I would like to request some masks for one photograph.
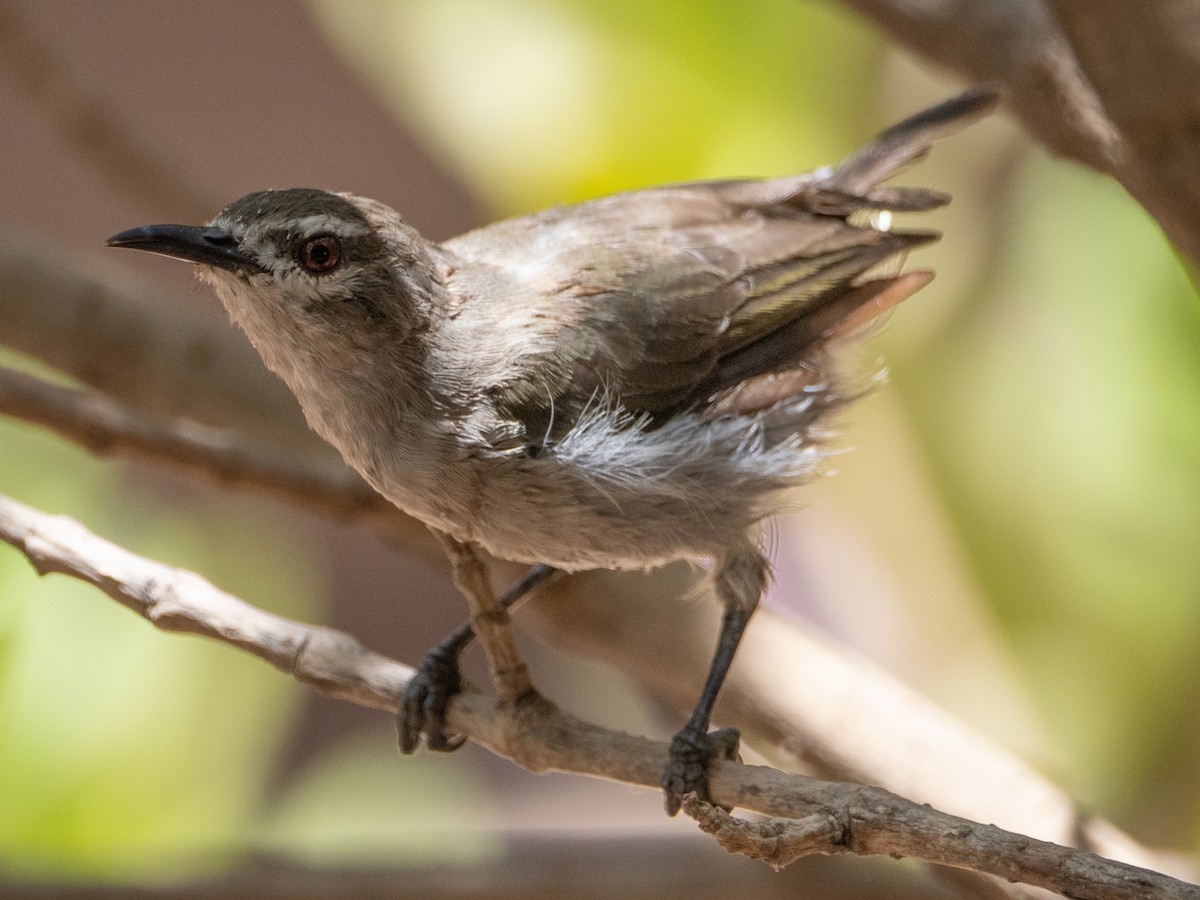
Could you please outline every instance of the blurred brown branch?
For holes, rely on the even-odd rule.
[[[255,490],[339,519],[369,521],[381,532],[403,540],[413,538],[420,528],[362,481],[356,473],[327,456],[288,455],[266,446],[255,445],[239,433],[178,418],[157,418],[125,408],[105,395],[54,384],[23,372],[0,366],[0,412],[47,428],[99,455],[114,455],[164,464],[229,487]]]
[[[45,239],[17,234],[0,229],[0,342],[12,350],[29,355],[141,412],[165,416],[183,415],[206,424],[230,428],[298,454],[339,459],[336,452],[308,429],[298,405],[283,383],[268,372],[244,336],[180,301],[133,288],[102,260],[83,259]]]
[[[101,98],[87,91],[79,79],[57,57],[53,49],[39,42],[18,12],[7,4],[0,4],[0,64],[5,65],[10,79],[38,105],[49,122],[61,132],[98,171],[128,195],[164,212],[188,217],[184,221],[206,221],[218,208],[209,198],[205,197],[173,167],[163,163],[152,149],[141,145],[131,137],[129,129],[111,117]]]
[[[912,51],[970,81],[997,81],[1006,87],[1009,106],[1034,137],[1050,150],[1114,177],[1156,219],[1176,247],[1200,265],[1200,137],[1195,126],[1200,110],[1200,7],[1182,0],[990,0],[984,3],[961,0],[913,3],[908,0],[841,0],[882,27],[888,35]]]
[[[984,872],[1078,897],[1111,900],[1200,898],[1200,889],[1162,875],[950,816],[875,788],[818,781],[761,767],[723,761],[713,774],[712,793],[719,803],[786,818],[789,822],[745,823],[702,804],[690,806],[706,828],[732,848],[782,866],[807,853],[888,854]],[[0,496],[0,538],[23,552],[41,574],[57,572],[89,582],[160,629],[209,637],[245,650],[326,694],[395,713],[413,670],[372,652],[344,633],[294,622],[267,613],[217,589],[193,573],[139,557],[92,534],[73,520],[48,515]],[[504,703],[466,692],[453,700],[447,721],[456,731],[531,770],[570,771],[655,787],[666,760],[666,744],[590,726],[543,701]]]

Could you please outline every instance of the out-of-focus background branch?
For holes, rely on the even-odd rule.
[[[388,201],[433,239],[500,215],[664,180],[788,172],[834,161],[883,125],[957,88],[888,45],[893,38],[949,73],[1004,82],[1017,117],[1048,148],[1115,176],[1193,259],[1188,198],[1200,176],[1171,142],[1188,138],[1189,25],[1184,7],[1162,2],[1115,26],[1121,4],[1093,4],[1110,26],[1093,35],[1066,2],[915,5],[848,1],[882,30],[831,2],[677,3],[390,2],[164,5],[128,0],[102,5],[11,1],[0,10],[0,147],[8,175],[0,203],[0,340],[15,352],[5,363],[65,375],[143,416],[192,418],[325,466],[332,457],[304,428],[298,409],[180,265],[113,258],[97,248],[109,233],[147,221],[192,220],[249,190],[303,184],[351,190]],[[868,348],[887,356],[893,382],[849,414],[840,474],[800,494],[806,511],[778,525],[775,613],[850,646],[1053,774],[1084,803],[1151,843],[1195,850],[1200,725],[1195,698],[1200,602],[1194,549],[1200,530],[1200,322],[1188,280],[1154,225],[1113,181],[1049,158],[1001,120],[950,141],[904,179],[951,191],[957,202],[933,222],[947,237],[918,260],[940,274]],[[34,584],[19,559],[0,558],[0,862],[23,879],[114,881],[226,872],[247,857],[342,868],[498,860],[529,836],[561,829],[675,841],[689,829],[661,819],[657,797],[564,777],[516,774],[478,754],[396,761],[386,722],[298,693],[226,654],[157,637],[53,582]],[[0,422],[1,488],[44,508],[70,513],[139,551],[200,570],[222,586],[296,618],[322,619],[368,639],[376,649],[414,661],[465,609],[427,538],[382,542],[370,528],[338,526],[271,500],[216,492],[155,466],[99,463],[38,429]],[[650,659],[707,641],[708,608],[669,604],[691,575],[674,568],[647,580],[597,575],[517,618],[552,642],[606,655],[638,679],[528,642],[535,679],[573,712],[626,730],[666,735],[678,724],[637,682],[655,684]],[[748,877],[740,860],[698,879],[692,850],[670,856],[689,895]],[[807,754],[793,745],[794,761],[861,778],[853,748],[836,760]],[[829,688],[783,682],[747,688],[760,698]],[[901,893],[906,876],[891,868],[880,877]],[[688,701],[659,680],[666,701]],[[80,129],[81,108],[100,129]],[[849,874],[845,896],[865,891]],[[64,658],[79,672],[64,684]]]
[[[1194,123],[1199,112],[1194,89],[1200,78],[1200,10],[1183,0],[1153,0],[1136,6],[1119,0],[1097,3],[1086,0],[999,0],[982,5],[965,0],[933,4],[874,0],[845,0],[846,4],[883,26],[895,39],[952,72],[970,80],[999,80],[1009,88],[1012,110],[1035,137],[1053,151],[1113,176],[1151,213],[1176,246],[1196,264],[1200,258],[1200,187],[1197,183],[1200,143]]]

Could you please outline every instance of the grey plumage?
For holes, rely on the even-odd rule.
[[[673,748],[681,763],[665,782],[672,811],[684,789],[702,789],[708,715],[737,640],[765,584],[769,566],[759,547],[759,522],[788,502],[785,490],[819,471],[829,416],[854,393],[844,385],[837,356],[845,337],[928,282],[928,272],[872,276],[879,264],[937,236],[871,227],[872,210],[931,210],[948,199],[934,191],[883,186],[898,168],[927,151],[930,140],[991,108],[995,93],[978,88],[888,130],[837,168],[779,179],[702,182],[629,192],[496,223],[437,245],[427,242],[383,203],[310,189],[260,192],[235,201],[204,229],[157,225],[119,235],[111,242],[191,258],[273,370],[296,392],[309,422],[380,492],[425,523],[504,558],[571,569],[649,567],[679,558],[710,559],[711,584],[726,609],[725,636],[700,706]]]

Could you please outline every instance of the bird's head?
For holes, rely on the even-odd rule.
[[[212,285],[234,320],[244,329],[274,370],[298,361],[295,355],[332,357],[315,361],[338,366],[353,365],[355,354],[385,341],[393,346],[428,319],[438,280],[427,243],[389,207],[365,198],[313,189],[289,189],[252,193],[232,203],[205,226],[153,225],[127,230],[108,239],[109,246],[144,250],[196,263],[198,277]]]

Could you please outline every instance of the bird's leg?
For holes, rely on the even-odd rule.
[[[442,541],[454,568],[455,582],[468,597],[472,611],[472,619],[455,630],[427,654],[408,686],[398,720],[400,751],[406,754],[414,752],[423,731],[429,749],[446,753],[457,749],[465,742],[461,736],[446,734],[445,715],[449,700],[462,689],[460,656],[477,635],[473,624],[481,616],[495,620],[504,616],[503,628],[507,626],[506,611],[561,574],[560,570],[541,564],[533,566],[498,598],[492,597],[484,566],[469,546],[443,536]],[[493,665],[492,672],[503,699],[505,678]],[[516,660],[525,690],[529,690],[528,677],[513,649],[512,658]],[[521,685],[510,682],[508,692],[521,691]],[[481,584],[485,593],[481,603],[478,589]]]
[[[711,579],[714,589],[725,608],[715,653],[699,700],[692,715],[670,744],[668,764],[661,781],[667,813],[672,816],[678,813],[685,795],[692,792],[706,802],[711,802],[708,789],[708,772],[711,761],[718,758],[738,759],[739,732],[731,728],[708,731],[712,710],[745,629],[765,587],[769,565],[756,548],[749,546],[716,562]]]
[[[499,604],[493,591],[487,569],[473,544],[463,542],[442,533],[439,538],[451,563],[451,574],[456,585],[467,599],[470,608],[472,630],[481,642],[488,664],[490,675],[501,705],[512,705],[525,696],[533,692],[527,669],[518,652],[512,634],[507,610]]]

